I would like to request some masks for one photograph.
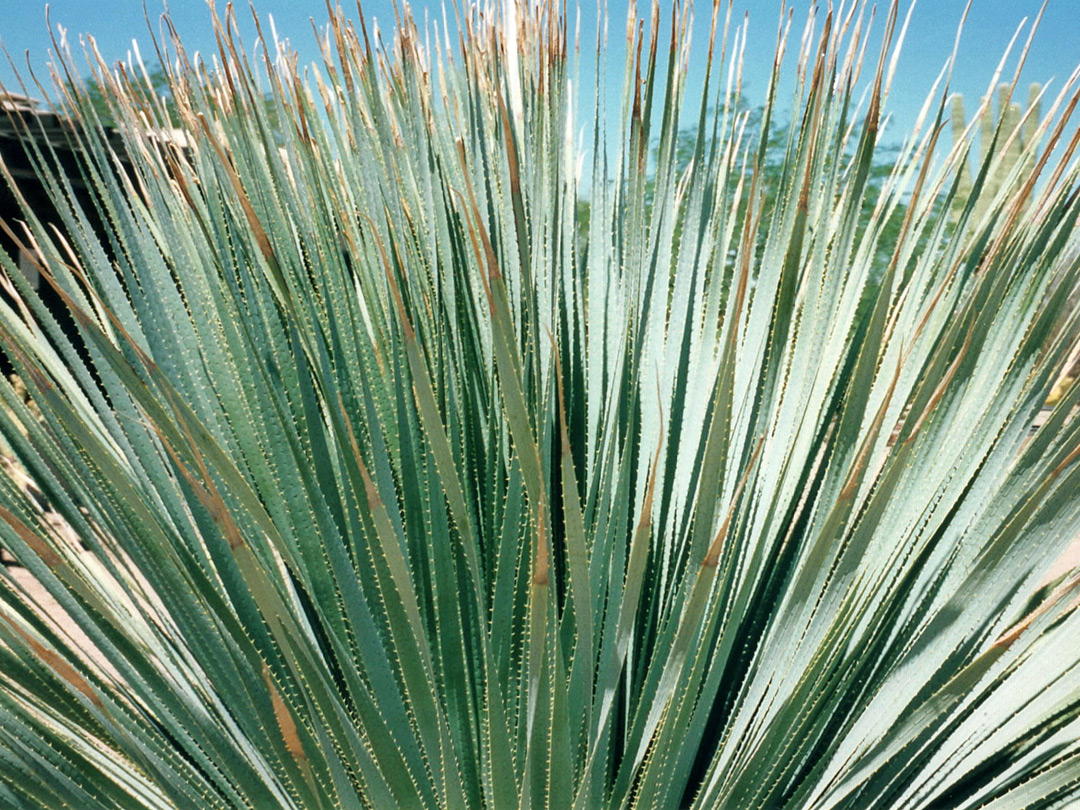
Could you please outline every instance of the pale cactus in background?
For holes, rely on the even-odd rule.
[[[1038,139],[1047,134],[1040,129],[1042,88],[1038,82],[1029,86],[1027,103],[1023,109],[1013,99],[1010,85],[1003,83],[998,86],[995,99],[984,97],[976,109],[974,123],[966,119],[963,97],[957,93],[951,101],[951,126],[954,142],[958,143],[971,139],[966,132],[970,126],[978,131],[977,148],[972,160],[966,161],[959,175],[960,186],[953,203],[954,212],[960,210],[970,199],[976,174],[984,166],[990,166],[974,204],[973,222],[979,222],[989,209],[995,196],[1012,185],[1027,182],[1038,154]]]

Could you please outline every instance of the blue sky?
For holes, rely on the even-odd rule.
[[[916,6],[889,107],[895,120],[891,133],[896,140],[911,123],[926,93],[949,53],[966,0],[924,0]],[[998,60],[1023,17],[1035,18],[1043,0],[973,0],[952,84],[972,105],[987,87]],[[144,57],[150,60],[153,50],[141,0],[51,0],[52,27],[64,26],[77,51],[79,34],[91,32],[105,58],[112,60],[126,58],[132,39],[138,39]],[[1080,0],[1050,0],[1020,85],[1037,80],[1064,79],[1080,61]],[[25,52],[42,77],[50,44],[43,0],[0,0],[0,42],[21,67],[26,64]],[[735,0],[736,13],[745,9],[751,14],[746,73],[751,100],[761,101],[773,50],[781,0]],[[321,25],[327,16],[323,0],[255,0],[260,16],[272,15],[280,36],[287,37],[305,62],[314,59],[316,53],[310,19]],[[168,10],[189,51],[213,52],[213,40],[206,0],[171,0]],[[395,18],[390,0],[362,0],[365,17],[378,20],[385,31]],[[626,0],[609,0],[612,44],[618,47],[626,15]],[[583,51],[594,35],[597,13],[591,0],[581,5]],[[695,41],[700,46],[706,36],[711,3],[699,2]],[[417,2],[412,6],[420,19],[428,8],[433,18],[441,18],[441,2]],[[156,31],[163,0],[145,0]],[[0,81],[11,88],[14,75],[5,58],[0,66]],[[793,0],[797,20],[800,27],[810,0]],[[239,16],[244,25],[250,19],[245,0],[241,0]],[[691,87],[701,81],[694,69],[701,59],[691,61]],[[621,67],[621,58],[611,58],[616,71]],[[246,38],[249,47],[255,38],[249,34]]]

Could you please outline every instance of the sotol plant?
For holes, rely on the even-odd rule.
[[[867,185],[904,25],[894,5],[871,40],[869,10],[857,3],[809,17],[802,36],[781,25],[778,52],[798,51],[792,96],[773,74],[760,139],[749,140],[738,104],[744,35],[725,8],[714,8],[702,98],[685,99],[690,9],[627,19],[626,72],[613,90],[598,70],[583,165],[577,152],[577,47],[556,4],[463,8],[459,34],[419,31],[406,11],[390,41],[333,13],[321,68],[300,71],[290,53],[265,48],[250,62],[227,12],[212,64],[168,44],[170,108],[154,103],[133,70],[97,75],[126,144],[120,160],[85,95],[65,97],[92,200],[72,194],[47,147],[30,148],[64,220],[59,230],[24,210],[25,224],[7,223],[66,301],[79,338],[69,338],[4,257],[0,337],[41,418],[4,384],[3,435],[53,510],[0,477],[1,542],[60,605],[46,612],[11,574],[0,578],[0,806],[16,808],[718,808],[1013,808],[1070,806],[1080,791],[1080,622],[1076,571],[1046,579],[1080,518],[1080,385],[1070,388],[1034,435],[1030,427],[1068,353],[1080,183],[1075,162],[1078,73],[1043,100],[1047,115],[1020,145],[1025,170],[1001,177],[989,148],[955,214],[973,133],[946,147],[947,71],[874,197]],[[778,172],[764,173],[770,119],[789,102],[794,115]],[[697,130],[688,167],[676,172],[675,141],[688,120]],[[880,265],[882,226],[899,210],[903,225]],[[77,642],[55,620],[61,611],[85,635]],[[577,227],[584,174],[589,228]],[[174,113],[186,135],[161,136]],[[621,118],[606,116],[612,91],[621,99]]]

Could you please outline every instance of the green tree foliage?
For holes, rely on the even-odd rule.
[[[708,84],[684,121],[689,9],[628,26],[625,76],[596,75],[598,96],[619,95],[622,117],[590,119],[588,228],[582,226],[566,23],[555,4],[462,8],[460,39],[424,35],[405,10],[390,41],[333,14],[322,66],[302,75],[286,53],[250,67],[232,24],[217,20],[220,70],[189,64],[178,41],[168,84],[186,144],[159,140],[169,114],[123,77],[101,85],[131,163],[121,171],[106,134],[86,125],[83,172],[95,190],[90,217],[41,150],[34,155],[62,214],[62,232],[25,213],[25,230],[79,329],[79,352],[3,257],[0,340],[39,411],[1,382],[0,429],[43,499],[0,474],[0,542],[83,635],[72,637],[12,572],[0,577],[0,806],[15,808],[375,808],[815,808],[1068,808],[1080,786],[1080,573],[1049,574],[1080,520],[1080,387],[1069,388],[1037,433],[1030,430],[1069,348],[1056,331],[1080,274],[1074,246],[1080,200],[1075,121],[1053,130],[1048,117],[1020,151],[1042,178],[1010,174],[975,219],[986,186],[977,182],[953,216],[971,136],[943,146],[949,88],[936,88],[924,120],[893,153],[878,151],[898,29],[896,3],[874,38],[860,4],[815,14],[780,49],[798,51],[790,129],[772,129],[783,91],[773,75],[759,128],[737,101],[738,35],[717,4]],[[1050,115],[1077,100],[1076,76],[1048,104]]]
[[[170,127],[178,126],[179,121],[167,71],[160,64],[147,68],[141,65],[135,66],[130,63],[117,63],[115,71],[109,71],[99,64],[86,78],[69,78],[64,81],[60,93],[64,112],[85,122],[93,122],[108,129],[116,128],[118,121],[114,110],[115,96],[108,88],[109,81],[122,81],[129,90],[132,100],[145,112],[152,110],[147,116],[146,121],[158,121]]]

